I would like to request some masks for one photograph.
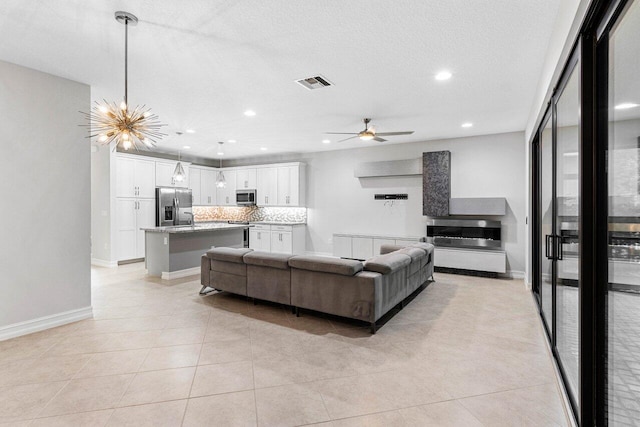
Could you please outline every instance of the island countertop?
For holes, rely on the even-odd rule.
[[[248,225],[240,224],[216,223],[197,223],[193,225],[170,226],[147,228],[142,228],[140,229],[146,232],[178,234],[185,233],[203,232],[207,232],[221,230],[241,229],[248,228]]]

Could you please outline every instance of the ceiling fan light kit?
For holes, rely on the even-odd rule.
[[[414,133],[414,131],[388,132],[376,132],[375,127],[369,127],[369,123],[371,122],[371,118],[364,118],[363,121],[365,125],[365,129],[363,131],[356,133],[330,132],[325,133],[327,134],[348,135],[355,135],[339,141],[337,142],[342,142],[356,138],[359,138],[364,141],[374,140],[378,142],[383,142],[388,141],[379,136],[390,136],[405,135],[409,135]]]
[[[87,126],[90,130],[89,138],[97,137],[97,141],[102,145],[108,145],[115,141],[114,149],[119,146],[125,150],[142,148],[147,149],[152,149],[161,138],[166,135],[161,132],[162,125],[157,115],[144,105],[130,108],[128,101],[128,27],[137,25],[138,19],[134,14],[118,10],[115,14],[115,19],[125,26],[125,76],[124,99],[119,105],[115,102],[109,103],[105,99],[103,104],[96,102],[89,113],[83,113],[89,122]]]

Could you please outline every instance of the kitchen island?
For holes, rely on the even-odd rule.
[[[186,226],[174,226],[147,228],[142,229],[145,233],[145,247],[146,251],[145,264],[149,275],[161,277],[163,279],[172,279],[197,274],[200,270],[201,255],[213,247],[234,247],[239,248],[244,246],[244,230],[250,226],[243,224],[211,223],[203,223]]]

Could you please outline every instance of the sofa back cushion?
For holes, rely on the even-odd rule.
[[[295,256],[289,259],[289,263],[290,267],[305,270],[330,273],[348,276],[352,276],[363,270],[363,264],[358,261],[345,259],[317,256]]]
[[[382,255],[397,251],[402,249],[406,246],[391,244],[382,244],[380,247],[380,255]]]
[[[253,265],[265,267],[269,267],[286,270],[290,269],[288,262],[292,255],[288,254],[264,252],[260,251],[253,251],[245,254],[243,258],[245,263],[249,265]]]
[[[376,272],[383,274],[388,274],[408,266],[411,262],[411,257],[405,254],[401,254],[396,251],[391,253],[377,256],[366,261],[364,265],[364,270]]]
[[[237,263],[244,263],[243,258],[244,255],[252,251],[252,249],[242,248],[236,248],[221,247],[217,248],[214,248],[206,252],[207,257],[214,260],[221,261]]]

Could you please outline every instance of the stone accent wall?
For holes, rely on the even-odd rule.
[[[423,215],[428,216],[449,216],[449,211],[450,188],[451,174],[451,155],[450,151],[423,152]]]

